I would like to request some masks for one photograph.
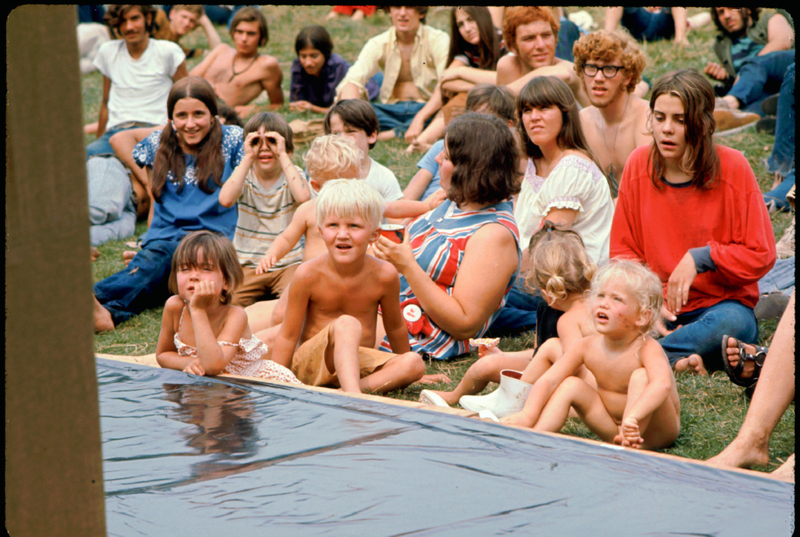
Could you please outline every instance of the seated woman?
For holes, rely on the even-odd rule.
[[[434,96],[414,119],[405,136],[406,142],[410,142],[409,151],[427,151],[431,145],[442,137],[446,124],[454,113],[463,112],[467,94],[476,84],[495,84],[497,63],[499,59],[506,51],[501,46],[502,34],[494,27],[489,9],[483,6],[460,6],[451,8],[451,32],[450,47],[447,63],[448,67],[439,78],[439,84],[434,90]],[[425,121],[443,105],[442,112],[423,130]]]
[[[304,27],[298,34],[295,43],[295,50],[298,57],[293,60],[291,68],[290,99],[289,110],[298,111],[310,110],[325,115],[334,102],[336,87],[345,76],[351,64],[337,54],[332,53],[333,44],[330,36],[323,26],[313,25]],[[370,100],[375,99],[380,92],[379,75],[375,75],[365,86]]]
[[[517,100],[518,131],[528,157],[527,166],[515,207],[514,214],[520,230],[521,245],[524,253],[523,266],[527,266],[527,250],[531,237],[541,226],[544,220],[548,220],[560,227],[570,227],[580,235],[584,242],[588,258],[599,267],[608,259],[610,231],[615,210],[610,185],[588,145],[581,124],[577,103],[567,84],[553,76],[532,78],[522,89]],[[530,330],[541,300],[539,296],[530,294],[518,283],[509,294],[507,305],[492,326],[491,335],[496,336]],[[523,325],[521,319],[527,319]]]
[[[218,190],[239,163],[243,155],[242,128],[222,125],[218,118],[215,94],[210,84],[202,77],[186,77],[175,83],[168,96],[167,107],[169,122],[163,131],[155,131],[134,147],[133,158],[138,165],[147,168],[148,180],[154,200],[152,222],[142,241],[142,248],[132,259],[125,269],[94,284],[94,331],[114,330],[115,326],[150,308],[161,307],[170,296],[168,286],[172,257],[182,238],[191,231],[208,229],[232,239],[237,219],[236,207],[226,208],[219,203]],[[130,130],[120,133],[134,135]]]
[[[660,341],[675,371],[688,371],[704,374],[708,371],[723,369],[718,347],[725,333],[745,343],[757,343],[758,327],[753,309],[758,299],[758,282],[774,264],[776,256],[772,225],[759,188],[747,159],[738,151],[714,144],[714,93],[711,84],[695,70],[680,70],[667,73],[654,82],[650,103],[654,143],[636,149],[628,159],[622,178],[611,234],[611,256],[639,259],[647,264],[663,281],[665,301],[661,311],[667,325],[658,327],[664,337]]]
[[[401,245],[382,236],[373,245],[374,255],[393,264],[401,275],[400,303],[408,326],[411,350],[438,359],[447,359],[470,351],[468,338],[481,336],[491,324],[517,276],[520,257],[518,232],[512,213],[510,197],[518,191],[514,137],[505,122],[489,114],[468,113],[453,120],[447,128],[444,148],[439,157],[441,185],[449,197],[440,206],[410,222]],[[379,348],[390,350],[385,337]]]

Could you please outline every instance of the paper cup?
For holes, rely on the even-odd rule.
[[[397,224],[382,224],[380,227],[380,231],[381,235],[394,242],[399,244],[402,243],[404,235],[404,226]]]

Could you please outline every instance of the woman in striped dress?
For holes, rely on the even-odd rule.
[[[401,275],[400,302],[408,327],[412,350],[439,360],[469,352],[468,339],[481,336],[490,326],[517,276],[520,259],[519,238],[510,197],[518,191],[515,140],[505,123],[496,117],[486,114],[468,113],[453,120],[446,130],[444,148],[437,158],[440,168],[441,186],[447,193],[447,200],[436,208],[412,221],[407,227],[403,244],[395,244],[382,236],[373,246],[376,256],[392,263]],[[379,346],[384,350],[391,350],[385,339]]]

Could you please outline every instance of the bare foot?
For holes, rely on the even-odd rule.
[[[424,142],[420,142],[417,140],[415,140],[409,144],[405,151],[405,152],[410,154],[416,152],[423,153],[428,151],[432,145]]]
[[[729,337],[727,343],[727,358],[731,366],[735,368],[738,364],[740,359],[739,354],[739,348],[737,344],[737,340],[733,337]],[[755,366],[754,362],[750,360],[746,360],[739,378],[743,379],[747,379],[752,377]],[[757,351],[753,345],[744,343],[743,344],[746,354],[755,355]]]
[[[458,403],[458,399],[453,397],[454,392],[440,391],[432,390],[428,390],[440,396],[449,406],[453,406]]]
[[[136,251],[125,251],[121,254],[124,262],[127,267],[128,265],[138,252]]]
[[[794,469],[795,465],[795,454],[792,454],[780,467],[771,473],[771,475],[781,479],[788,480],[795,482],[795,473]]]
[[[708,372],[705,367],[702,359],[698,354],[693,354],[685,358],[681,359],[676,362],[673,368],[675,372],[685,372],[702,375],[708,375]]]
[[[101,305],[97,299],[93,295],[93,302],[94,328],[95,332],[113,331],[115,328],[110,312]]]
[[[97,260],[100,256],[100,251],[95,247],[90,247],[90,251],[91,261],[93,262]]]
[[[448,383],[448,384],[452,382],[450,378],[447,375],[439,373],[440,374],[431,374],[425,375],[419,380],[416,382],[423,384]]]
[[[389,131],[384,131],[379,133],[377,137],[378,142],[379,141],[386,141],[394,139],[396,136],[394,130],[387,130]]]
[[[766,466],[769,462],[769,453],[767,445],[760,446],[737,437],[719,454],[706,461],[711,465],[722,468],[750,468],[754,466]]]

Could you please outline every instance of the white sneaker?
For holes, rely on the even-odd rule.
[[[520,380],[522,373],[514,370],[502,370],[500,377],[500,385],[498,389],[490,394],[483,396],[462,396],[458,403],[464,408],[479,413],[484,410],[489,410],[499,419],[522,410],[532,385]]]

